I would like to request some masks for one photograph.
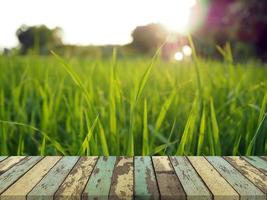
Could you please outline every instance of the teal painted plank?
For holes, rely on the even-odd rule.
[[[255,167],[261,171],[266,175],[267,175],[267,161],[258,157],[253,156],[249,156],[247,157],[243,157],[245,160]]]
[[[159,199],[159,194],[154,170],[152,164],[151,157],[147,156],[143,157],[139,156],[135,156],[134,166],[135,176],[135,199]]]
[[[115,156],[111,156],[109,157],[100,157],[90,178],[85,188],[83,195],[83,199],[93,199],[91,200],[100,199],[108,199],[109,192],[111,184],[111,182],[114,166],[116,162],[116,158]]]
[[[3,160],[7,158],[7,156],[0,156],[0,162]]]
[[[236,169],[234,167],[221,157],[215,156],[207,156],[206,158],[213,166],[228,182],[239,194],[241,198],[241,200],[249,199],[260,200],[266,199],[266,197],[264,193],[260,190],[246,178]]]
[[[212,196],[199,176],[190,163],[187,159],[186,157],[178,156],[171,156],[170,159],[172,163],[176,173],[186,193],[187,199],[190,200],[195,200],[199,199],[204,200],[212,199]]]
[[[44,157],[37,156],[39,157],[34,157],[28,156],[30,157],[27,157],[20,162],[18,163],[9,170],[4,173],[0,176],[0,194],[12,184],[23,175],[30,169],[39,161]]]
[[[47,200],[51,199],[52,200],[55,193],[59,187],[71,170],[78,160],[80,158],[77,156],[66,156],[57,162],[57,163],[46,175],[33,189],[27,196],[27,199],[32,200],[43,200],[43,199]]]
[[[0,164],[0,175],[7,171],[11,168],[16,164],[18,163],[26,157],[24,156],[11,156],[7,158],[6,159],[1,161]]]

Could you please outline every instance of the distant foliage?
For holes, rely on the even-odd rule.
[[[58,45],[62,44],[62,40],[61,35],[62,31],[61,28],[57,27],[53,29],[50,29],[44,25],[36,26],[30,26],[22,25],[16,32],[16,34],[20,43],[20,50],[21,54],[26,54],[30,52],[31,51],[37,54],[48,54],[50,49]]]
[[[235,59],[236,58],[241,59],[246,59],[249,57],[256,56],[265,61],[267,60],[267,40],[265,39],[267,32],[267,6],[266,1],[252,0],[245,0],[241,1],[231,0],[215,0],[211,1],[203,0],[200,8],[196,7],[194,12],[196,16],[191,17],[194,19],[203,13],[206,16],[203,24],[193,33],[199,52],[202,56],[215,58],[219,55],[215,52],[214,44],[222,46],[227,42],[231,42]],[[206,12],[202,11],[206,10]]]
[[[152,53],[165,41],[168,34],[167,30],[164,29],[160,24],[156,24],[152,23],[144,26],[140,26],[136,27],[132,33],[132,39],[133,37],[132,45],[134,48],[143,53]]]

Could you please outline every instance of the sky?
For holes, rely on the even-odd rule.
[[[115,44],[125,44],[131,42],[131,33],[136,26],[141,25],[145,25],[149,23],[161,23],[171,30],[181,32],[185,31],[192,6],[195,4],[196,0],[0,0],[0,47],[12,47],[17,45],[18,43],[15,33],[18,28],[23,24],[30,25],[37,25],[44,24],[51,28],[58,26],[63,29],[63,42],[71,44],[87,45],[92,44],[96,45]]]

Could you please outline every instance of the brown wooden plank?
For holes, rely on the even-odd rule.
[[[186,196],[182,186],[179,180],[176,175],[174,170],[168,157],[166,156],[153,156],[152,158],[155,170],[157,180],[159,188],[161,199],[167,200],[182,199],[180,200],[186,199]]]
[[[2,174],[12,167],[17,163],[24,159],[26,157],[24,156],[11,156],[7,158],[0,163],[0,175]]]
[[[233,156],[229,157],[224,157],[227,161],[239,171],[243,174],[242,175],[246,177],[252,182],[260,189],[266,194],[267,194],[267,177],[260,171],[256,168],[250,164],[244,159],[242,157],[238,157]]]
[[[47,173],[55,164],[62,157],[56,156],[48,156],[50,157],[46,157],[39,162],[16,182],[3,193],[0,197],[1,200],[15,200],[13,199],[19,200],[26,199],[26,196],[32,189]]]
[[[133,182],[133,157],[117,157],[117,159],[113,173],[110,191],[109,194],[109,199],[114,200],[119,199],[123,199],[128,200],[133,199],[133,187],[134,189]]]
[[[98,158],[97,156],[87,157],[82,156],[71,171],[58,190],[55,195],[54,199],[58,200],[69,199],[79,199],[81,196],[87,182],[93,170]]]
[[[231,200],[235,200],[239,199],[239,195],[238,194],[231,186],[217,171],[204,157],[189,156],[188,158],[191,163],[197,172],[208,187],[212,193],[214,197],[214,199]]]

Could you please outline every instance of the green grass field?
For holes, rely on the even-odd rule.
[[[0,154],[59,155],[183,155],[267,155],[267,118],[266,114],[267,98],[267,67],[251,63],[235,65],[228,62],[200,60],[196,62],[165,62],[159,59],[115,59],[98,60],[80,59],[66,59],[62,61],[54,56],[46,57],[29,56],[21,57],[5,57],[1,56],[0,64]]]

